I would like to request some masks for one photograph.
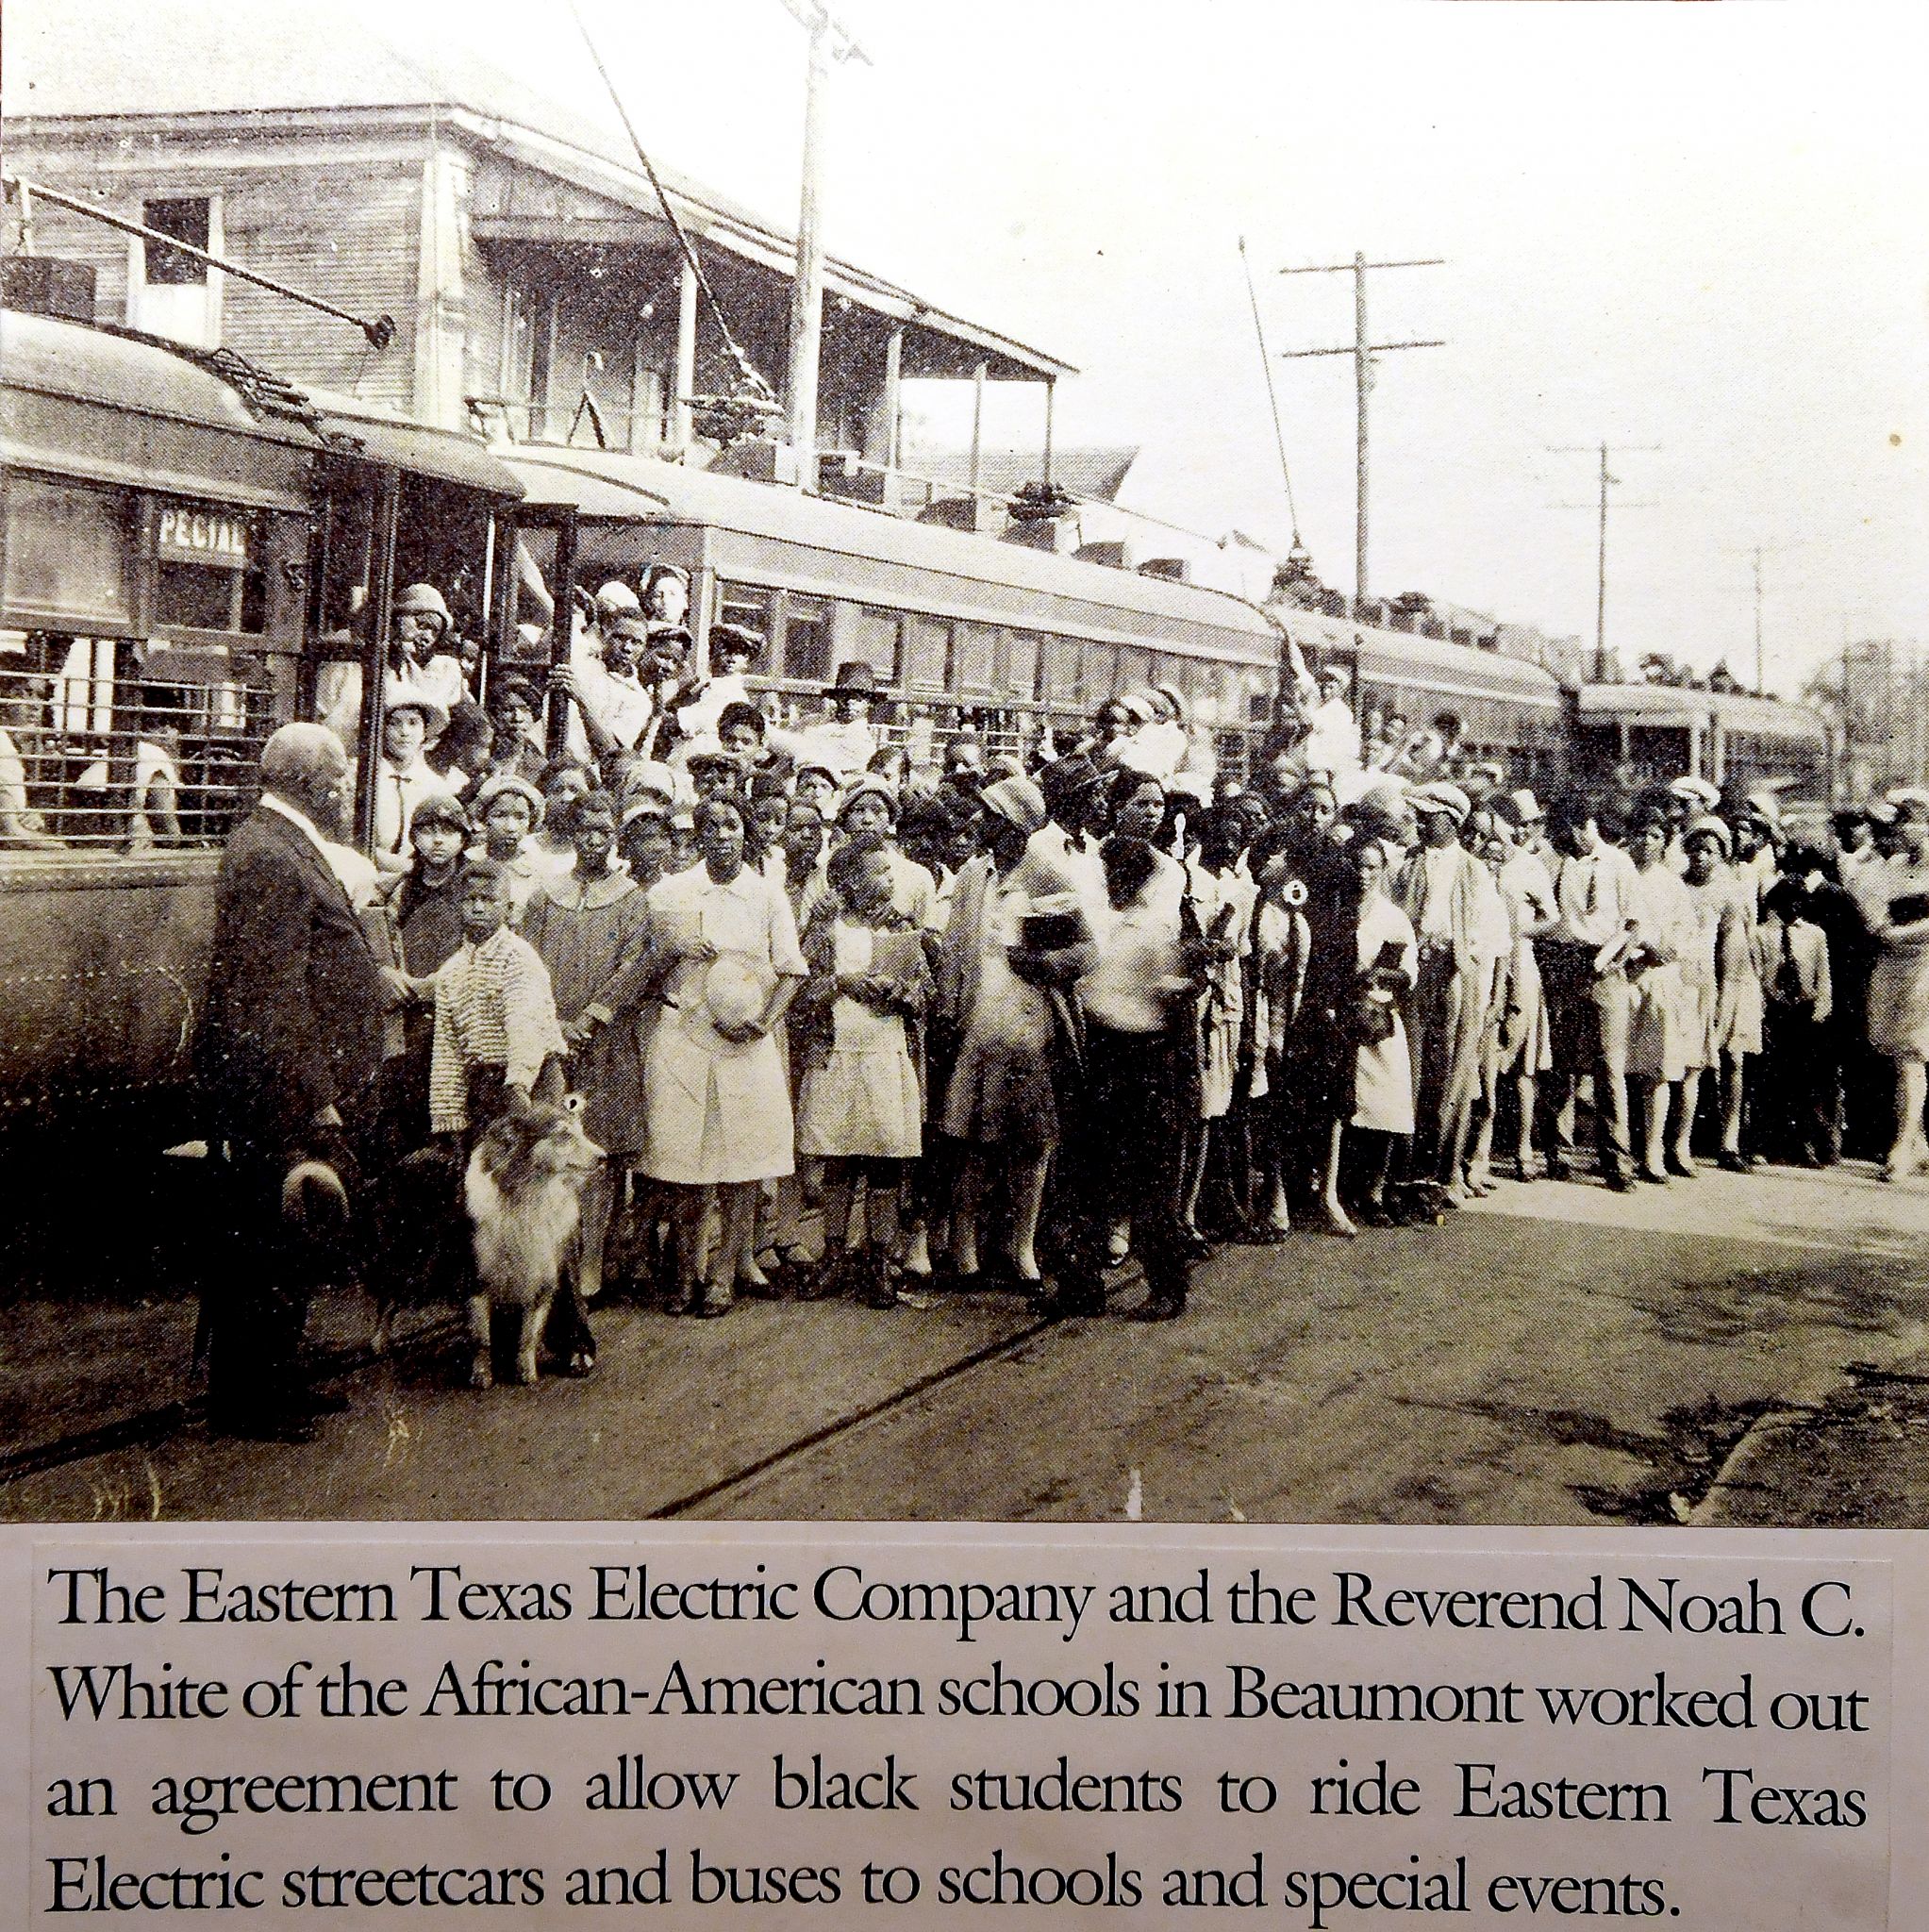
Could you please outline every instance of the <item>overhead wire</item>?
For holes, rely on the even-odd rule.
[[[1238,245],[1252,311],[1292,530],[1292,549],[1297,552],[1303,548],[1276,393],[1274,378],[1267,347],[1244,236],[1239,235]]]
[[[640,137],[575,0],[570,0],[570,9],[588,53],[605,87],[676,242],[681,254],[718,325],[727,353],[757,400],[777,407],[776,391],[752,362],[730,327],[725,312],[710,283],[695,249]]]

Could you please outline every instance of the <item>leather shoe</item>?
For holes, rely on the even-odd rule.
[[[1627,1192],[1634,1191],[1635,1183],[1627,1174],[1620,1171],[1609,1171],[1602,1175],[1604,1185],[1611,1191]]]
[[[1126,1311],[1125,1319],[1141,1323],[1161,1323],[1177,1319],[1185,1310],[1186,1304],[1183,1297],[1155,1296]]]

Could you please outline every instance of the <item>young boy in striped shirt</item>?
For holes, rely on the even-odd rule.
[[[548,972],[531,945],[510,928],[513,880],[506,866],[487,858],[471,860],[464,868],[462,891],[463,944],[435,974],[435,1022],[430,1077],[431,1131],[461,1138],[467,1148],[507,1109],[536,1101],[558,1106],[566,1098],[563,1064],[569,1051],[558,1023]],[[544,1341],[564,1374],[578,1377],[592,1373],[597,1348],[573,1269],[552,1308]]]
[[[538,1099],[556,1103],[563,1097],[562,1061],[569,1051],[558,1024],[548,972],[533,948],[509,927],[513,883],[506,866],[477,858],[464,868],[461,905],[463,943],[435,974],[435,1014],[430,1073],[430,1131],[461,1136],[470,1143],[507,1108]]]

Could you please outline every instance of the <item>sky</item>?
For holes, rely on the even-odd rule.
[[[1374,0],[835,0],[870,61],[837,68],[823,159],[824,219],[832,251],[1080,366],[1058,394],[1059,442],[1139,445],[1124,501],[1215,539],[1234,526],[1283,548],[1292,535],[1237,242],[1246,237],[1276,382],[1302,537],[1327,583],[1353,588],[1355,394],[1349,358],[1279,359],[1277,351],[1351,342],[1351,277],[1276,273],[1287,265],[1442,257],[1446,265],[1370,277],[1373,340],[1442,339],[1447,346],[1383,357],[1372,394],[1371,588],[1382,595],[1416,589],[1560,635],[1595,630],[1597,444],[1613,445],[1606,637],[1627,662],[1653,649],[1750,675],[1754,650],[1753,546],[1760,545],[1768,683],[1791,692],[1851,635],[1928,640],[1929,125],[1917,98],[1929,36],[1920,6],[1399,5]],[[806,36],[783,0],[576,0],[656,157],[790,226],[798,202]],[[417,47],[463,42],[607,124],[607,108],[565,0],[344,0]],[[988,437],[1017,443],[1040,433],[1039,391],[994,389]],[[967,439],[970,394],[919,387],[934,432]]]

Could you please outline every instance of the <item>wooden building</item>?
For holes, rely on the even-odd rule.
[[[728,392],[733,372],[644,173],[621,137],[456,48],[423,62],[315,8],[225,8],[220,34],[187,46],[142,0],[8,1],[4,79],[6,169],[305,289],[362,317],[392,316],[394,341],[378,353],[343,324],[29,196],[27,250],[92,266],[98,318],[240,351],[300,383],[371,400],[451,427],[478,418],[520,441],[604,440],[609,447],[675,456],[692,442],[688,395]],[[819,447],[884,464],[893,460],[900,381],[913,376],[1054,383],[1071,365],[933,306],[881,277],[834,258],[827,266]],[[657,163],[659,175],[753,362],[782,386],[793,247],[789,234]],[[8,208],[8,246],[23,247],[19,208]],[[874,473],[836,462],[826,471],[858,480]]]

